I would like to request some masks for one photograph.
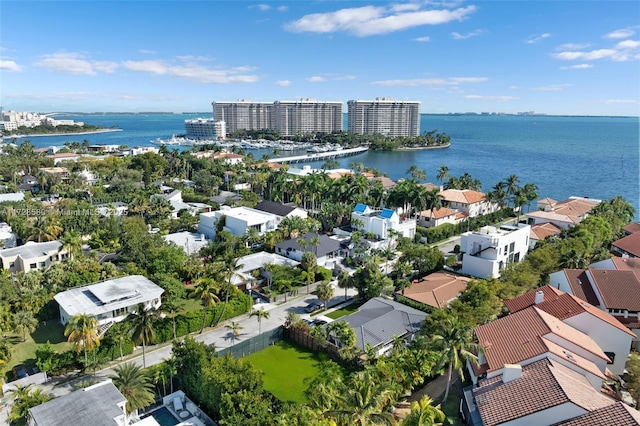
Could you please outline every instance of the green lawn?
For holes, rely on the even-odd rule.
[[[322,361],[330,359],[323,353],[314,353],[301,346],[285,341],[281,341],[277,344],[243,358],[248,360],[257,368],[264,372],[264,387],[282,401],[293,401],[299,403],[305,403],[306,399],[303,393],[307,386],[307,382],[319,375],[319,366]]]
[[[335,320],[339,318],[344,316],[349,315],[357,311],[362,304],[363,303],[354,302],[342,308],[325,315],[326,316]]]

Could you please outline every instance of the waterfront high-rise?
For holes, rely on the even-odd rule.
[[[277,131],[283,136],[291,136],[299,134],[322,132],[330,133],[342,130],[342,112],[343,106],[342,102],[325,102],[304,98],[295,101],[255,102],[243,99],[236,102],[222,102],[216,101],[212,103],[214,121],[225,121],[227,132],[231,133],[241,129],[252,130],[269,129]]]
[[[382,97],[384,98],[377,98],[373,101],[363,100],[352,100],[348,101],[348,132],[359,134],[380,134],[393,137],[398,136],[420,136],[419,112],[420,101],[397,101],[390,98]]]
[[[195,119],[189,119],[185,120],[186,137],[199,140],[222,140],[226,138],[226,123],[223,121],[217,121],[211,118],[197,118]]]

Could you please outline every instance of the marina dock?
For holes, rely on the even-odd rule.
[[[284,164],[299,163],[312,162],[345,157],[357,155],[368,151],[369,147],[356,147],[358,148],[353,148],[334,151],[316,153],[312,153],[301,155],[268,159],[268,162],[273,163],[280,163]]]

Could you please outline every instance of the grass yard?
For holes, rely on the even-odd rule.
[[[315,353],[295,344],[283,340],[277,344],[243,358],[264,372],[264,387],[282,401],[293,401],[299,403],[306,403],[304,393],[308,381],[320,375],[319,367],[321,362],[329,359],[328,355],[321,353]]]
[[[336,310],[330,313],[325,315],[326,316],[335,320],[339,318],[344,316],[349,315],[357,311],[362,304],[363,303],[355,302],[348,305],[343,308]]]

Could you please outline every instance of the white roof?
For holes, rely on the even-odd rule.
[[[188,254],[194,253],[199,251],[200,249],[208,244],[208,242],[202,234],[194,233],[186,231],[176,233],[168,234],[162,237],[168,242],[172,242],[183,249]]]
[[[277,216],[272,214],[253,209],[252,208],[242,207],[228,208],[226,205],[218,211],[209,213],[202,213],[202,215],[209,216],[219,217],[223,214],[228,217],[236,218],[245,221],[248,226],[263,224],[269,221],[277,220]]]
[[[25,244],[17,247],[0,250],[0,258],[20,257],[23,259],[28,259],[39,258],[43,256],[47,256],[52,252],[57,252],[62,245],[62,243],[58,241],[40,242],[34,242],[30,241]]]
[[[54,298],[58,303],[70,316],[82,313],[94,316],[122,308],[153,300],[161,296],[164,290],[143,276],[133,275],[105,281],[86,286],[78,287],[56,294]]]
[[[246,273],[260,268],[267,264],[286,265],[294,267],[298,265],[299,262],[274,253],[269,253],[264,251],[241,257],[237,259],[237,264],[242,266],[235,271],[241,273]]]
[[[0,194],[0,202],[11,201],[23,201],[25,196],[26,195],[22,192],[19,192],[15,193],[8,193]]]

